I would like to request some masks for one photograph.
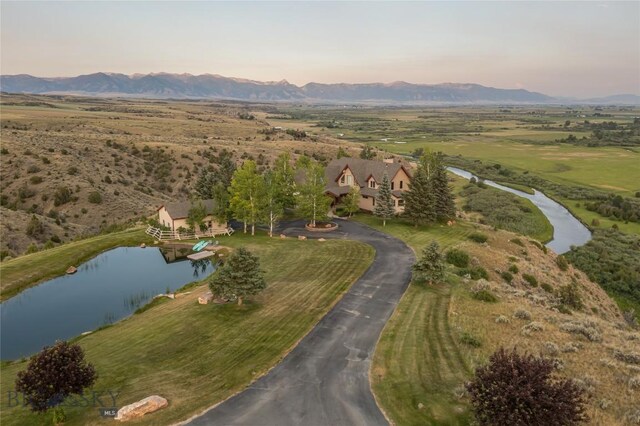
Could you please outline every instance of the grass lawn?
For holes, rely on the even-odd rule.
[[[138,228],[114,233],[107,234],[68,243],[54,248],[23,256],[0,263],[0,300],[5,300],[15,295],[27,287],[48,279],[64,274],[67,268],[72,265],[76,266],[94,257],[98,254],[109,249],[120,246],[134,246],[144,242],[148,244],[153,242],[152,238],[145,234],[143,230]]]
[[[251,237],[237,234],[224,240],[224,245],[232,247],[244,246],[259,256],[269,286],[261,295],[251,298],[243,305],[198,305],[197,297],[208,289],[205,284],[189,289],[191,293],[160,304],[109,327],[78,339],[79,344],[85,349],[87,359],[96,366],[99,376],[94,390],[118,390],[117,407],[122,406],[156,393],[169,399],[169,407],[131,424],[170,424],[187,418],[241,390],[277,363],[316,323],[366,269],[372,260],[374,252],[371,247],[358,242],[339,240],[325,242],[271,239],[264,236]],[[8,408],[3,398],[1,409],[1,424],[51,424],[51,416],[37,417],[24,408]],[[100,418],[95,408],[75,408],[67,408],[68,424],[112,424],[114,420]],[[2,365],[2,395],[12,388],[17,371],[26,368],[23,362]]]
[[[450,424],[468,424],[470,420],[469,407],[455,397],[453,392],[470,374],[464,353],[456,342],[457,337],[449,324],[449,307],[455,286],[447,285],[432,287],[412,283],[385,328],[375,351],[371,372],[372,388],[381,406],[393,422],[399,425]],[[450,227],[438,225],[416,228],[403,221],[397,220],[388,221],[386,226],[382,228],[380,219],[369,215],[357,215],[354,219],[404,240],[418,253],[434,239],[445,249],[465,240],[474,230],[472,225],[461,221]]]

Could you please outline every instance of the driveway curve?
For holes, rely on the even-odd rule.
[[[388,425],[387,421],[376,403],[370,388],[369,371],[372,357],[379,337],[411,279],[411,267],[415,259],[412,250],[402,241],[361,224],[339,220],[340,229],[328,234],[311,234],[305,231],[302,222],[293,222],[285,225],[278,231],[289,236],[305,235],[311,238],[340,238],[360,241],[373,246],[376,252],[373,262],[367,271],[356,281],[342,298],[278,365],[243,391],[189,421],[189,425],[306,425],[311,426],[332,425]]]

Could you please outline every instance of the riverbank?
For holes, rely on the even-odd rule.
[[[6,300],[14,296],[23,290],[46,280],[64,274],[69,266],[76,266],[94,257],[102,252],[118,246],[137,246],[142,243],[149,244],[153,243],[153,239],[144,233],[142,227],[118,232],[101,235],[81,240],[70,242],[57,247],[26,255],[0,263],[0,301]]]

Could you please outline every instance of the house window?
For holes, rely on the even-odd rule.
[[[345,183],[345,176],[344,174],[341,176],[340,183],[343,184]]]
[[[402,179],[399,183],[399,188],[402,189],[403,189],[403,183]]]
[[[398,199],[397,204],[398,207],[400,207],[404,206],[404,200],[402,199]]]
[[[369,182],[369,186],[370,188],[374,188],[375,190],[376,184],[375,182],[372,178]]]
[[[349,175],[346,176],[346,181],[348,185],[353,185],[353,176]]]
[[[394,183],[392,180],[391,185],[391,190],[394,190]]]
[[[375,206],[375,198],[372,198],[372,205]]]

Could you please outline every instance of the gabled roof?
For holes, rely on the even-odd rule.
[[[325,170],[325,178],[330,187],[332,182],[337,182],[344,170],[348,167],[353,174],[356,181],[361,187],[364,186],[369,178],[373,177],[377,183],[381,183],[385,170],[391,180],[402,168],[410,178],[411,176],[409,167],[401,163],[389,163],[373,160],[367,160],[356,158],[343,157],[343,158],[332,160],[327,166]]]
[[[164,207],[171,218],[175,220],[187,218],[190,208],[198,202],[202,202],[208,214],[212,212],[215,206],[215,201],[211,199],[206,200],[199,200],[192,203],[191,201],[173,202],[162,205],[157,209],[159,210]]]

